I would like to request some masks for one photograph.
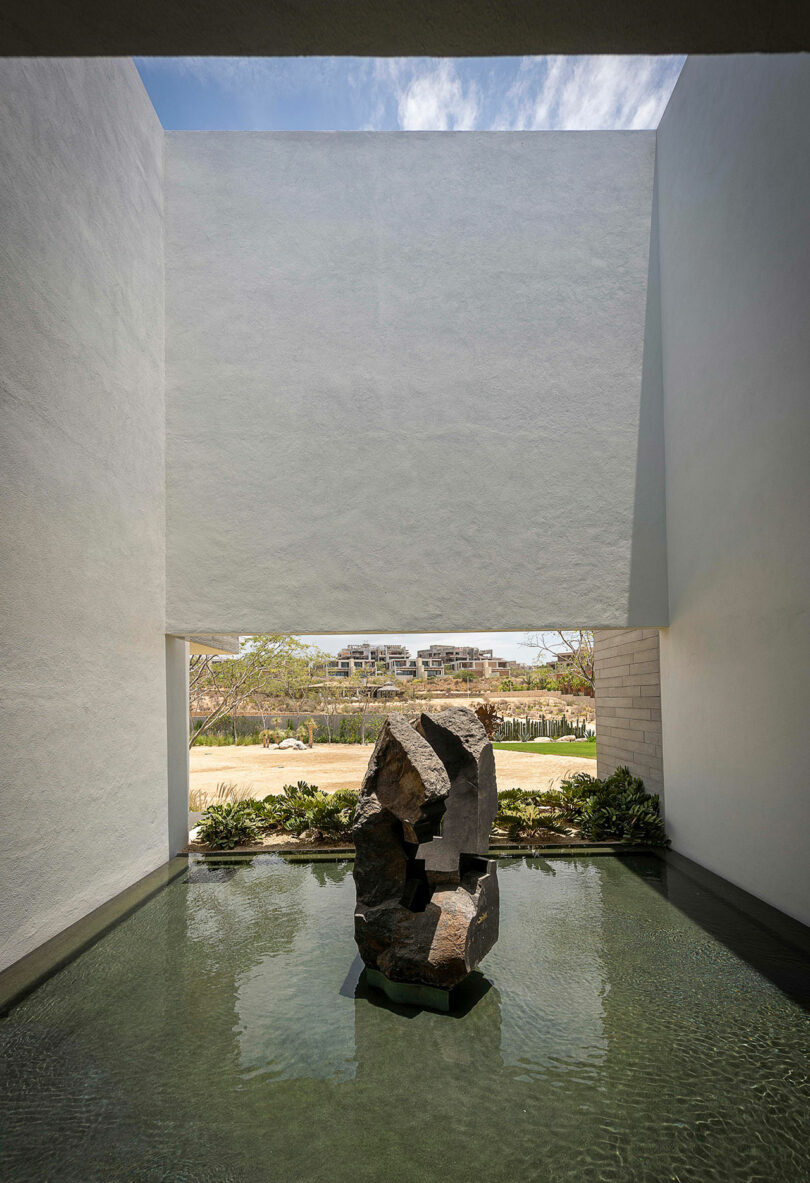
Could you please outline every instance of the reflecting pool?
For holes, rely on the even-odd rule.
[[[188,871],[21,1003],[0,1024],[0,1178],[16,1181],[282,1181],[286,1183],[470,1183],[471,1179],[561,1182],[810,1180],[810,988],[804,959],[654,857],[514,860],[500,863],[501,934],[466,1005],[452,1016],[393,1007],[367,988],[356,965],[352,931],[353,884],[350,863],[292,863],[264,854],[252,860],[190,861]]]

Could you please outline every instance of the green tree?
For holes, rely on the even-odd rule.
[[[234,657],[217,657],[209,655],[193,655],[190,659],[190,713],[201,717],[201,721],[192,731],[189,745],[229,714],[235,720],[238,709],[249,703],[254,705],[269,698],[303,698],[311,678],[311,671],[320,654],[294,637],[284,634],[261,634],[242,639],[239,655]]]
[[[468,683],[479,680],[480,676],[475,670],[469,669],[461,669],[453,673],[453,678],[458,681],[462,681]]]
[[[547,662],[550,657],[555,661],[554,676],[555,688],[564,693],[580,693],[593,694],[595,689],[594,674],[594,635],[592,630],[581,629],[577,630],[559,630],[552,633],[543,633],[528,637],[525,644],[539,650],[538,659]],[[545,641],[548,636],[554,637],[553,648]]]

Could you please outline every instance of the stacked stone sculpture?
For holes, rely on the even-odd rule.
[[[496,862],[487,858],[490,830],[498,806],[494,756],[483,726],[471,710],[454,708],[435,714],[423,713],[414,724],[397,715],[389,716],[382,728],[362,786],[354,823],[356,903],[355,937],[370,980],[397,1001],[420,1001],[448,1010],[448,992],[462,981],[493,946],[498,937],[499,903]]]

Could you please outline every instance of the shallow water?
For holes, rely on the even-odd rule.
[[[289,864],[261,855],[248,864],[210,866],[191,858],[189,871],[24,1001],[0,1025],[0,1178],[16,1181],[281,1181],[293,1183],[467,1183],[472,1179],[523,1181],[774,1181],[797,1183],[810,1179],[810,989],[805,961],[655,858],[584,858],[501,863],[501,939],[482,965],[481,996],[455,1016],[392,1008],[355,980],[351,864]]]

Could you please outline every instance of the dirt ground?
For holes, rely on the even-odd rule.
[[[487,689],[476,694],[444,696],[439,693],[429,696],[429,701],[433,707],[467,706],[473,708],[485,700],[492,700],[501,703],[511,703],[551,708],[556,707],[575,706],[592,714],[594,709],[594,699],[583,696],[567,696],[551,691],[514,691],[506,692]],[[418,697],[415,701],[421,703]]]
[[[359,788],[373,749],[372,745],[318,744],[311,750],[269,750],[260,746],[194,747],[190,753],[190,789],[213,793],[218,783],[224,781],[236,783],[241,790],[238,795],[260,797],[281,792],[285,784],[305,780],[325,791]],[[498,788],[548,789],[556,786],[565,775],[580,771],[596,774],[596,761],[579,757],[557,756],[495,750]]]

